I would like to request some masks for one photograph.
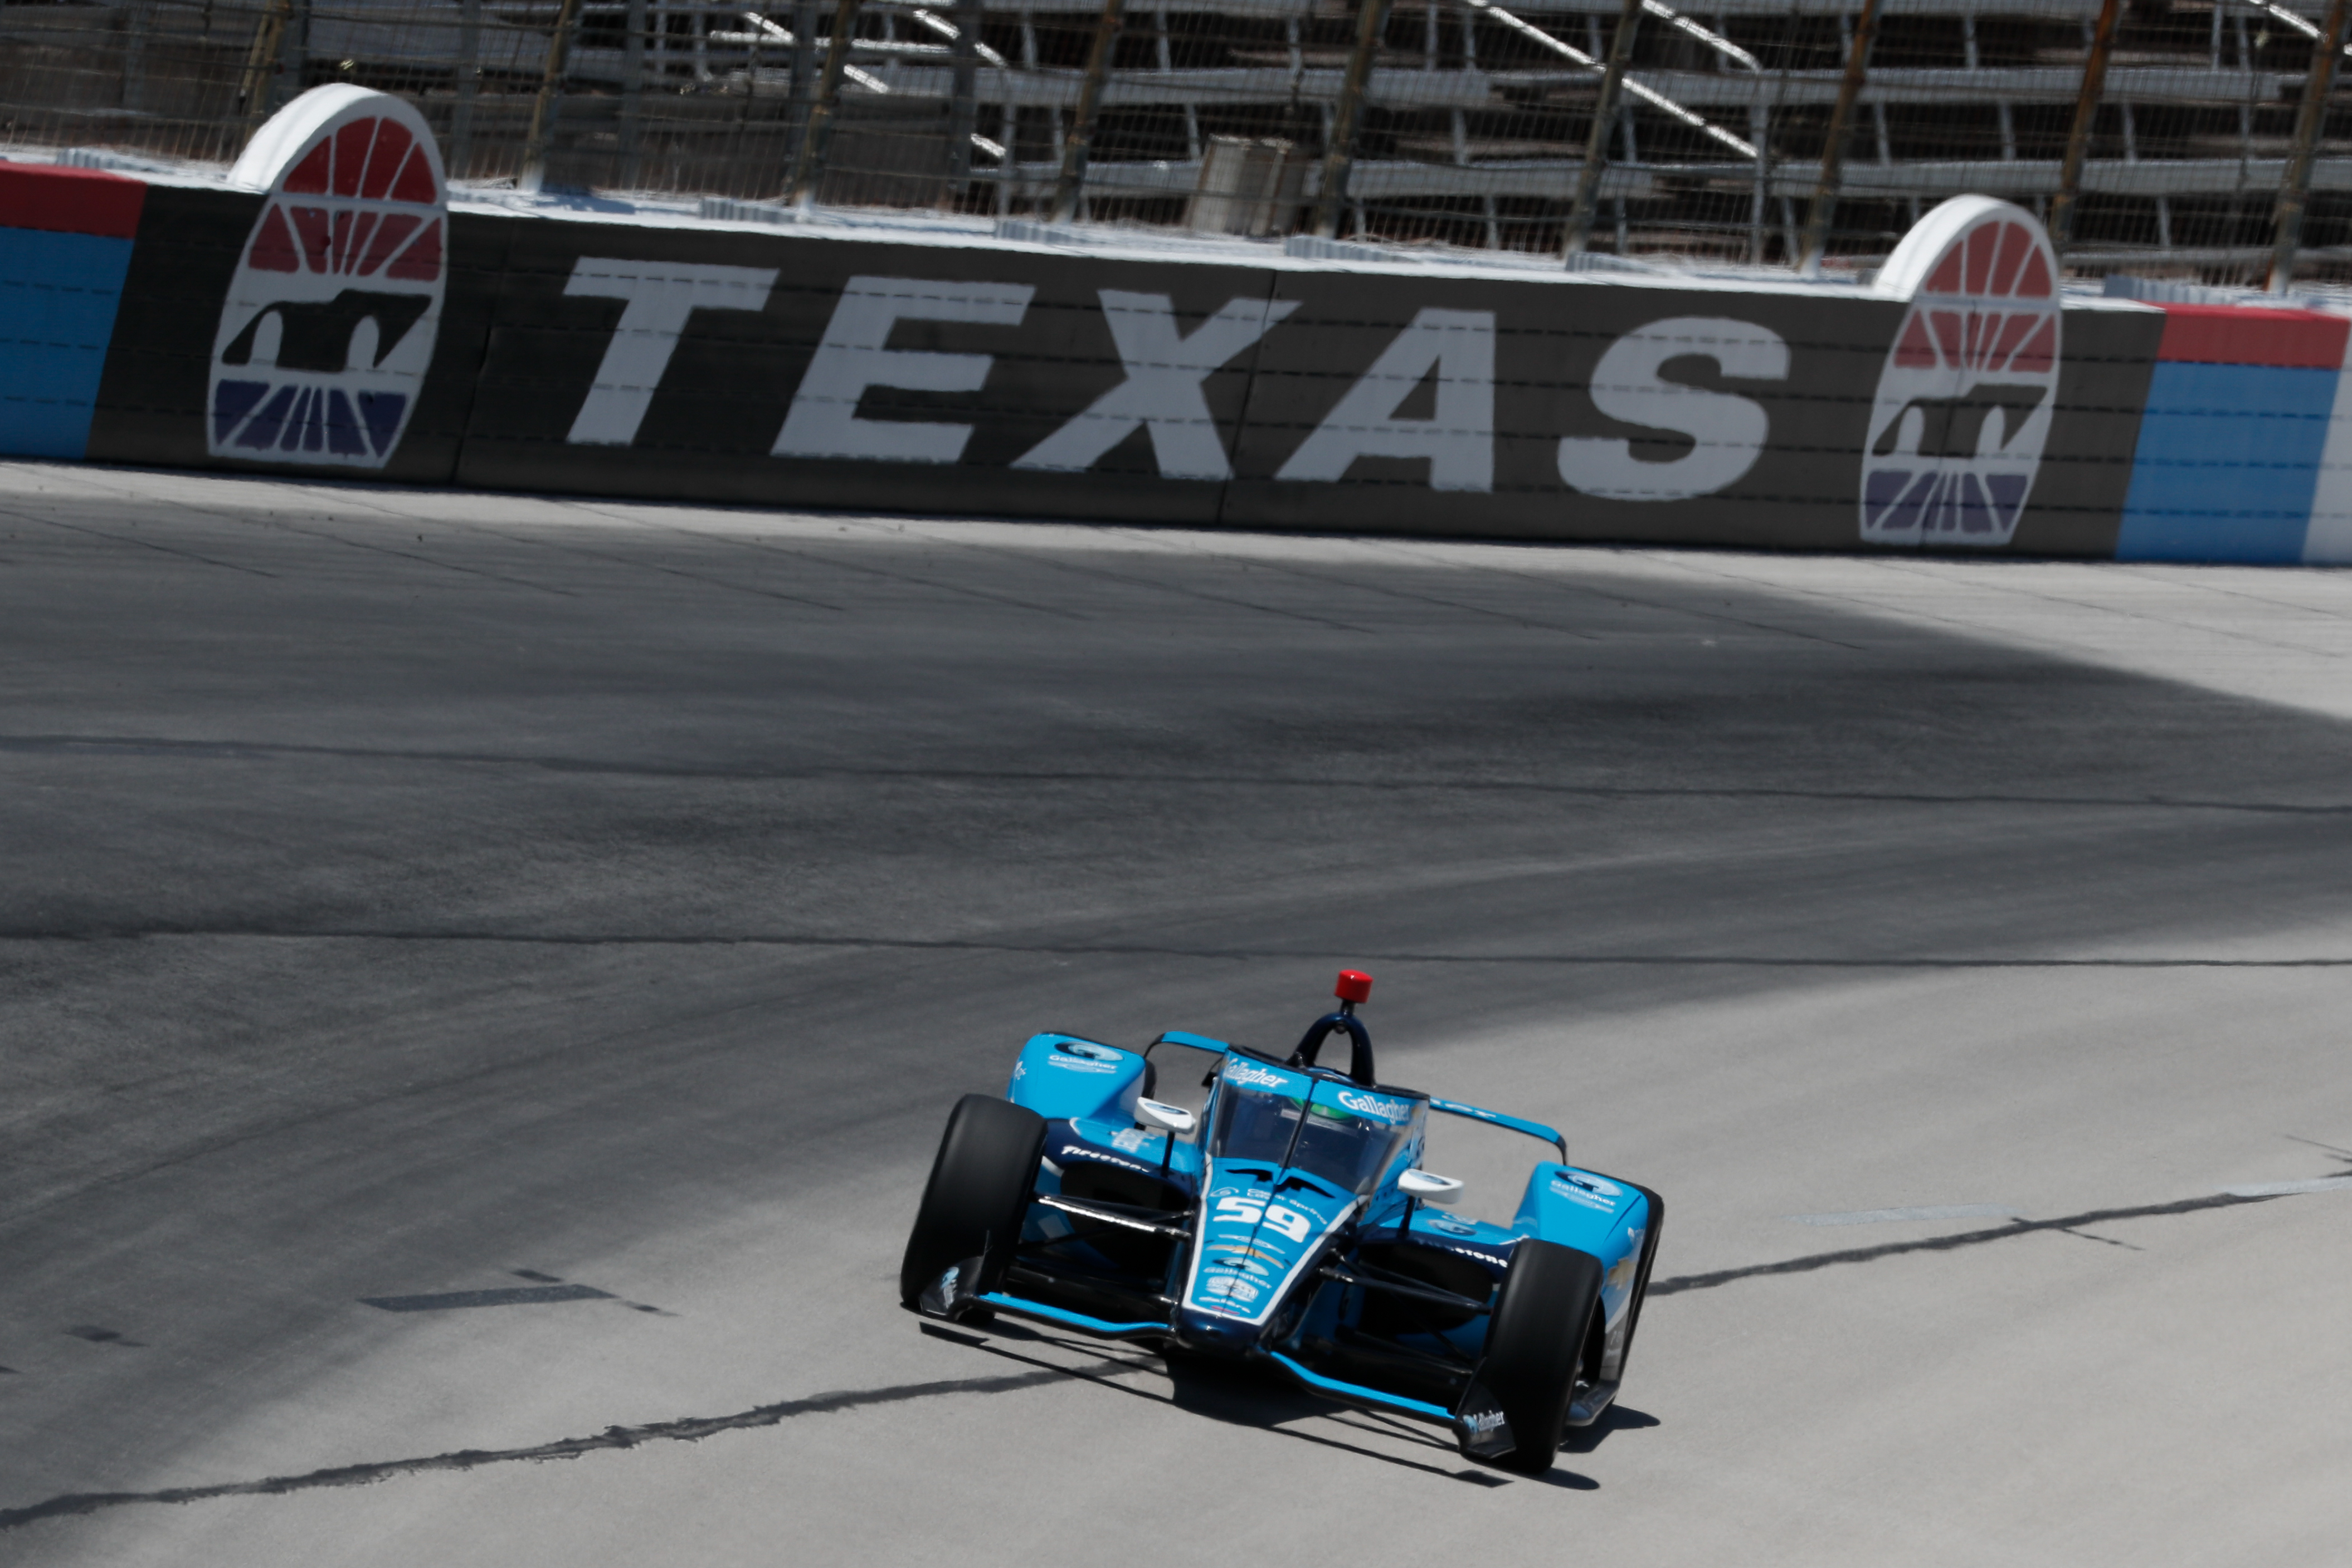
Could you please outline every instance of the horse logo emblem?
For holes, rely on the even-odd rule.
[[[256,461],[381,468],[399,446],[431,359],[446,288],[446,179],[433,135],[416,110],[391,96],[339,83],[305,93],[264,126],[232,173],[232,181],[269,193],[242,252],[220,319],[213,352],[207,434],[211,455]]]
[[[2011,542],[2036,476],[2052,423],[2060,364],[2061,315],[2056,258],[2042,226],[2029,212],[1990,197],[1967,195],[1945,203],[1914,226],[1882,270],[1877,288],[1911,300],[1878,383],[1863,456],[1861,538],[1878,544],[2001,547]]]

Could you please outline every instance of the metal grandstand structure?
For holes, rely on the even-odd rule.
[[[1928,205],[1963,191],[2002,195],[2046,214],[2077,271],[2128,270],[2221,283],[2352,276],[2352,115],[2334,100],[2347,0],[14,0],[0,6],[0,142],[226,161],[268,114],[307,85],[349,79],[407,95],[433,120],[459,178],[771,205],[887,205],[1033,221],[1107,221],[1232,233],[1561,255],[1572,265],[1871,266]]]

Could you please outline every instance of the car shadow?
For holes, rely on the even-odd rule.
[[[1472,1464],[1433,1427],[1334,1404],[1305,1393],[1273,1372],[1238,1363],[1180,1353],[1165,1356],[1128,1346],[1124,1355],[1097,1341],[1066,1336],[1001,1318],[977,1331],[923,1323],[923,1331],[1010,1361],[1062,1373],[1126,1395],[1171,1406],[1208,1420],[1241,1426],[1443,1479],[1490,1489],[1528,1480],[1575,1490],[1598,1490],[1599,1481],[1556,1467],[1542,1477],[1530,1477]],[[1422,1451],[1421,1457],[1385,1451],[1292,1425],[1312,1418],[1390,1445],[1402,1443]],[[1128,1383],[1121,1374],[1148,1369],[1164,1374],[1170,1385],[1166,1393]],[[1055,1363],[1027,1352],[1050,1349],[1087,1357],[1096,1363],[1092,1368]],[[1634,1424],[1656,1424],[1645,1415]]]
[[[1657,1417],[1619,1404],[1613,1404],[1588,1427],[1569,1429],[1562,1445],[1562,1453],[1584,1454],[1591,1452],[1613,1431],[1655,1427],[1662,1424]]]

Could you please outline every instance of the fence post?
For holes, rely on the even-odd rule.
[[[2266,288],[2271,294],[2284,293],[2290,284],[2303,226],[2312,164],[2325,119],[2327,100],[2344,45],[2348,9],[2347,0],[2332,0],[2321,37],[2315,40],[2285,173],[2276,205],[2273,257]]]
[[[1759,75],[1756,83],[1755,97],[1749,107],[1750,137],[1757,149],[1751,195],[1749,264],[1761,267],[1765,259],[1772,178],[1769,110],[1765,97],[1764,79]]]
[[[796,0],[792,15],[791,31],[795,35],[790,58],[789,100],[787,112],[787,169],[796,163],[801,146],[805,142],[818,56],[815,32],[823,11],[818,0]]]
[[[619,183],[625,188],[632,188],[639,182],[647,8],[646,0],[626,0],[623,45],[622,88],[623,98],[619,142]]]
[[[1573,256],[1585,249],[1596,214],[1600,183],[1606,165],[1608,143],[1617,129],[1617,100],[1633,47],[1643,0],[1623,0],[1599,87],[1584,158],[1563,237],[1563,256]]]
[[[829,46],[784,195],[786,204],[804,207],[814,201],[814,187],[822,178],[836,101],[856,23],[858,0],[836,0]]]
[[[1853,111],[1864,82],[1878,22],[1879,0],[1866,0],[1857,19],[1840,89],[1828,129],[1816,191],[1809,210],[1801,250],[1800,272],[1808,277],[1817,275],[1827,245],[1842,180],[1842,165]]]
[[[311,15],[310,0],[289,0],[276,72],[268,98],[273,113],[304,91],[301,83],[307,69],[309,36]]]
[[[240,78],[237,102],[244,125],[240,146],[250,139],[268,117],[272,108],[274,70],[279,59],[282,37],[288,24],[293,0],[270,0],[257,20],[255,32]]]
[[[545,58],[541,84],[535,100],[517,184],[519,189],[535,192],[542,188],[548,154],[554,139],[561,104],[561,88],[567,70],[569,50],[580,11],[580,0],[562,0]]]
[[[158,0],[145,0],[126,7],[126,37],[121,94],[121,107],[135,113],[145,108],[145,55],[148,39],[157,24]]]
[[[1124,0],[1103,0],[1074,116],[1064,142],[1061,163],[1051,210],[1051,222],[1066,223],[1074,219],[1082,194],[1102,89],[1113,57],[1123,17]]]
[[[1360,0],[1359,31],[1343,79],[1341,92],[1333,114],[1317,201],[1315,232],[1325,239],[1336,237],[1352,167],[1354,148],[1360,122],[1362,102],[1371,66],[1385,28],[1391,0]]]
[[[742,149],[750,134],[750,126],[757,104],[757,84],[762,34],[755,28],[752,37],[747,47],[742,103],[737,112],[734,147],[729,155],[729,162],[740,169],[745,164]]]
[[[2071,243],[2080,182],[2103,90],[2105,69],[2121,9],[2121,0],[2103,0],[2080,86],[2077,101],[2060,174],[2059,187],[2051,202],[2046,227],[2054,250],[2062,261]]]
[[[976,81],[983,13],[980,0],[957,0],[951,15],[958,33],[951,45],[951,101],[949,120],[950,206],[961,202],[971,168],[972,137],[977,128]]]
[[[451,179],[465,177],[469,168],[476,104],[479,82],[480,0],[460,0],[459,55],[454,71],[455,101],[446,172]]]

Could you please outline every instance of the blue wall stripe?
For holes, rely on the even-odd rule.
[[[84,456],[93,409],[133,241],[0,226],[0,454],[80,459]]]
[[[2140,427],[2132,478],[2116,551],[2117,559],[2268,563],[2299,563],[2340,373],[2332,370],[2166,362],[2155,368]]]

